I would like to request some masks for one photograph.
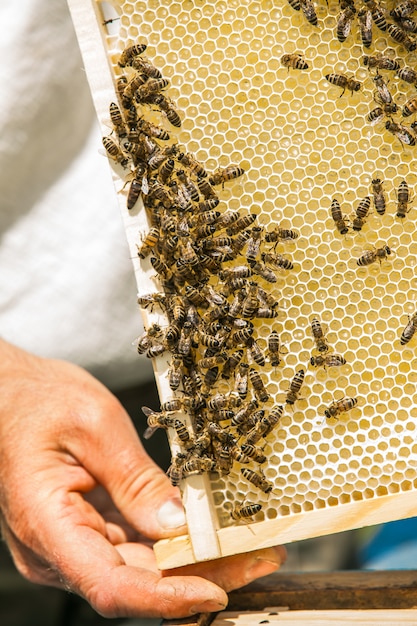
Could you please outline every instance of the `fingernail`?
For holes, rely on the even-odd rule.
[[[177,528],[186,524],[186,520],[184,510],[181,501],[177,499],[173,499],[165,502],[160,508],[157,514],[157,518],[158,522],[162,528],[168,529]]]
[[[208,600],[198,605],[191,607],[190,611],[190,615],[194,615],[198,613],[206,613],[217,612],[225,609],[227,605],[226,603],[214,599],[212,600]]]
[[[245,573],[246,584],[256,579],[267,575],[272,573],[278,569],[280,565],[280,560],[264,559],[258,557],[248,568]]]

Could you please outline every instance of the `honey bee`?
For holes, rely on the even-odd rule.
[[[184,448],[188,449],[194,445],[194,440],[189,431],[185,425],[181,420],[177,419],[173,419],[172,425],[176,432],[178,438]]]
[[[174,398],[172,399],[167,401],[162,404],[161,405],[161,411],[164,412],[176,412],[181,410],[183,405],[182,400],[178,398]]]
[[[284,409],[283,405],[278,405],[262,420],[267,424],[268,428],[266,432],[265,437],[278,425],[281,419]]]
[[[367,121],[373,125],[374,125],[382,121],[386,112],[385,111],[386,107],[382,108],[383,107],[379,106],[373,109],[367,114],[366,119]]]
[[[150,359],[155,358],[160,356],[164,353],[166,349],[164,345],[162,344],[157,344],[159,343],[151,345],[147,350],[146,349],[145,356]]]
[[[414,39],[411,38],[401,27],[397,25],[392,23],[387,23],[387,29],[392,38],[398,43],[402,44],[407,51],[409,52],[413,51],[417,48],[417,44]]]
[[[137,339],[137,350],[140,355],[144,353],[151,348],[153,344],[158,343],[158,341],[162,336],[162,331],[161,327],[157,324],[153,324]]]
[[[403,30],[408,33],[417,33],[417,24],[416,20],[407,17],[407,18],[402,19],[400,24],[399,25],[402,29]]]
[[[170,137],[169,133],[163,128],[148,121],[141,117],[137,123],[137,132],[142,132],[150,137],[156,138],[165,141],[169,141]]]
[[[141,87],[147,82],[148,78],[145,74],[136,74],[126,85],[120,97],[122,105],[125,109],[129,109],[132,107],[133,99],[137,90]]]
[[[145,84],[141,85],[135,92],[135,100],[139,103],[154,102],[154,96],[158,93],[163,89],[168,86],[169,82],[167,79],[161,78],[157,78],[155,79],[148,79]]]
[[[281,58],[281,64],[289,69],[292,68],[292,69],[305,70],[309,68],[308,64],[305,60],[302,54],[293,53],[295,54],[284,54]]]
[[[409,99],[403,107],[402,112],[403,117],[407,117],[411,115],[417,111],[417,96],[414,96],[410,99]]]
[[[364,0],[364,1],[371,12],[372,18],[376,26],[382,31],[386,31],[388,26],[385,15],[385,11],[380,7],[379,3],[375,0]]]
[[[390,12],[391,17],[397,22],[401,22],[405,18],[412,14],[416,9],[416,4],[414,0],[405,0],[402,2],[397,2],[395,7]]]
[[[225,394],[219,393],[218,393],[208,400],[207,401],[207,408],[213,411],[220,410],[226,408],[228,405],[228,398]]]
[[[194,474],[199,474],[214,471],[216,467],[215,461],[206,456],[202,457],[194,457],[186,461],[183,466],[183,477],[185,477]]]
[[[221,377],[225,379],[229,379],[233,374],[240,362],[243,357],[244,351],[243,349],[238,349],[231,354],[225,362],[221,372]]]
[[[146,415],[147,419],[148,428],[144,431],[143,436],[145,439],[149,439],[154,433],[159,428],[166,429],[174,426],[174,421],[171,415],[166,412],[158,412],[154,411],[148,407],[144,406],[142,408],[143,413]]]
[[[207,179],[201,176],[197,176],[197,186],[201,195],[203,196],[204,200],[203,202],[199,203],[199,207],[200,211],[203,211],[213,209],[217,207],[220,201],[218,197],[215,193],[213,188],[210,184]],[[203,167],[204,175],[207,175]]]
[[[147,164],[150,170],[155,170],[159,168],[163,163],[167,159],[176,155],[178,149],[176,144],[172,144],[174,145],[167,146],[161,150],[158,151],[149,158]]]
[[[232,425],[238,428],[242,425],[247,424],[249,420],[258,407],[258,401],[255,399],[253,399],[241,406],[232,419]]]
[[[397,70],[397,76],[402,80],[410,84],[413,84],[417,82],[417,71],[407,66]]]
[[[288,229],[284,229],[280,227],[274,227],[273,230],[265,232],[265,241],[268,242],[275,243],[281,241],[290,240],[294,240],[298,238],[298,233],[292,230]]]
[[[365,48],[369,48],[372,43],[372,15],[370,10],[361,9],[358,13],[358,20],[362,43]]]
[[[381,75],[377,73],[373,79],[376,87],[377,95],[375,99],[378,103],[389,104],[393,103],[393,98],[391,93],[388,88],[387,84]]]
[[[303,369],[299,369],[296,373],[291,381],[290,380],[289,388],[286,395],[286,403],[292,405],[297,401],[302,384],[303,384],[305,373]]]
[[[222,476],[228,475],[232,469],[233,463],[233,458],[230,452],[230,447],[228,443],[225,443],[215,439],[212,442],[212,451],[215,458],[215,471],[219,473]]]
[[[338,354],[329,354],[324,356],[320,355],[316,356],[312,356],[310,360],[311,365],[318,367],[336,367],[344,365],[346,361],[344,357]]]
[[[329,348],[323,332],[321,324],[317,317],[313,317],[311,324],[311,328],[314,340],[315,340],[317,350],[322,353],[323,352],[327,352]]]
[[[408,184],[405,180],[402,180],[399,185],[397,195],[397,208],[396,217],[403,219],[410,210],[411,207],[409,206],[410,200],[410,196]]]
[[[386,259],[392,252],[388,245],[384,245],[384,246],[370,250],[365,251],[363,255],[357,259],[357,266],[366,266],[371,264],[377,261],[377,260],[381,263],[383,259]]]
[[[115,133],[118,138],[122,138],[126,136],[127,132],[124,120],[121,112],[119,107],[115,102],[111,102],[109,106],[109,113],[110,117],[113,127]]]
[[[254,317],[259,307],[259,301],[257,297],[256,288],[256,284],[252,283],[249,287],[249,293],[244,299],[241,306],[240,311],[241,316],[248,319]]]
[[[241,231],[246,229],[250,227],[257,217],[257,214],[252,213],[244,216],[239,217],[239,214],[237,214],[237,220],[226,228],[226,231],[229,236],[235,235]]]
[[[245,467],[240,470],[243,476],[251,483],[260,490],[265,493],[270,493],[273,488],[273,484],[265,478],[263,474],[255,472],[255,471]]]
[[[256,340],[252,337],[250,337],[247,343],[248,350],[251,357],[254,362],[260,366],[264,366],[266,362],[264,354]]]
[[[400,64],[397,59],[392,59],[388,57],[381,55],[370,56],[364,55],[362,59],[363,64],[368,67],[368,69],[374,68],[378,69],[398,71],[400,70]],[[416,76],[417,79],[417,73]]]
[[[417,313],[414,313],[409,319],[408,323],[404,328],[401,335],[400,340],[400,345],[404,345],[410,341],[413,337],[417,329]]]
[[[332,418],[337,418],[340,414],[348,411],[352,409],[358,402],[357,398],[346,397],[340,400],[332,402],[324,411],[325,417],[329,419]]]
[[[249,278],[252,274],[252,270],[249,266],[245,265],[242,265],[222,270],[218,273],[220,280],[225,281],[235,278]]]
[[[289,270],[294,268],[293,264],[290,260],[279,254],[267,253],[262,253],[261,258],[263,262],[268,263],[274,267]]]
[[[318,20],[314,4],[311,0],[299,0],[300,7],[305,17],[310,24],[317,26]]]
[[[128,166],[129,159],[120,147],[117,142],[113,140],[110,136],[106,136],[102,138],[102,142],[108,156],[114,161],[119,164],[124,168]]]
[[[361,88],[361,82],[356,80],[354,77],[349,77],[343,74],[331,73],[326,75],[325,76],[326,80],[332,84],[342,88],[342,93],[340,97],[342,97],[347,88],[353,94],[354,91],[359,91]]]
[[[337,199],[333,199],[332,201],[330,210],[332,219],[333,219],[334,223],[340,234],[345,235],[348,231],[348,227],[342,213],[341,209],[340,204]]]
[[[256,515],[262,508],[261,504],[245,501],[247,502],[241,502],[235,503],[232,510],[230,514],[233,520],[237,521],[241,520],[245,520]]]
[[[370,196],[367,196],[361,200],[358,205],[355,211],[356,216],[353,220],[352,225],[353,230],[360,231],[362,228],[369,211],[371,203],[371,199]]]
[[[262,306],[257,309],[255,317],[260,318],[268,319],[272,319],[278,317],[278,311],[274,309]]]
[[[252,265],[252,270],[253,274],[257,274],[263,278],[267,281],[271,283],[277,282],[277,277],[272,269],[262,262],[258,261]]]
[[[253,368],[249,368],[249,378],[252,385],[254,389],[257,399],[261,402],[266,402],[269,400],[270,396],[265,387],[261,375]]]
[[[412,146],[416,145],[416,138],[410,131],[406,126],[389,121],[386,121],[385,128],[395,136],[399,140],[401,144],[404,144]]]
[[[272,413],[268,416],[265,416],[263,410],[256,412],[261,414],[260,417],[246,435],[244,443],[242,446],[242,450],[246,450],[250,454],[252,449],[245,446],[255,446],[263,438],[265,439],[279,422],[283,411],[283,407],[279,407],[280,412]]]
[[[168,382],[170,387],[173,391],[177,390],[181,383],[182,377],[183,366],[182,359],[178,356],[174,355],[171,361],[169,370],[168,371]]]
[[[343,10],[342,10],[337,19],[336,30],[337,37],[340,42],[344,42],[350,33],[353,19],[356,12],[355,6],[348,6]]]
[[[203,386],[201,391],[202,395],[206,397],[210,394],[212,389],[218,378],[219,374],[219,367],[215,366],[207,370],[203,380]]]
[[[181,119],[172,101],[163,94],[162,93],[158,93],[152,97],[152,103],[159,107],[159,108],[165,115],[168,121],[175,127],[180,128],[182,124]]]
[[[146,44],[135,44],[123,50],[119,58],[118,64],[121,68],[131,64],[132,60],[137,56],[141,55],[147,48]]]
[[[239,396],[243,401],[246,397],[248,392],[249,369],[249,365],[246,363],[239,363],[238,370],[235,377],[235,383],[234,390]]]
[[[178,486],[183,478],[183,467],[185,462],[187,458],[187,455],[183,453],[177,453],[167,471],[167,475],[171,482],[172,486]]]
[[[376,178],[371,181],[373,197],[374,205],[375,209],[379,215],[384,215],[386,208],[386,200],[384,191],[382,186],[382,182],[380,178]]]
[[[255,462],[261,465],[267,461],[267,456],[263,453],[262,449],[257,447],[254,445],[246,443],[241,444],[241,449],[244,455]]]
[[[158,243],[159,239],[159,229],[153,226],[142,242],[141,246],[137,246],[138,256],[142,259],[146,258],[152,251]]]
[[[142,193],[146,194],[148,190],[148,186],[146,174],[147,169],[145,163],[139,163],[135,169],[133,173],[134,178],[131,182],[128,193],[127,198],[127,209],[132,210],[136,204],[141,194]]]
[[[224,168],[220,168],[209,177],[209,183],[213,186],[222,185],[226,182],[237,178],[243,175],[245,171],[242,167],[235,165],[231,165]]]
[[[158,257],[152,256],[150,259],[151,264],[155,271],[158,275],[166,280],[171,280],[173,276],[172,270],[160,259]]]
[[[122,76],[117,79],[116,84],[116,92],[119,100],[121,103],[124,90],[126,87],[128,82],[126,77]]]
[[[157,304],[163,309],[167,308],[166,307],[166,295],[159,293],[155,293],[151,294],[146,294],[142,296],[138,296],[137,301],[140,306],[145,309],[149,308],[152,310],[154,305]]]
[[[300,12],[301,6],[300,0],[288,0],[289,5],[295,10]]]
[[[168,350],[172,350],[176,345],[180,336],[181,327],[177,322],[173,322],[169,324],[166,330],[164,338],[164,344]]]
[[[277,331],[273,330],[270,335],[268,339],[268,347],[267,356],[269,359],[270,364],[274,367],[279,366],[281,362],[280,353],[280,342],[279,335]]]
[[[243,249],[246,245],[251,235],[249,230],[245,230],[241,232],[240,232],[234,240],[232,245],[235,255],[237,255],[241,253]]]
[[[158,69],[150,62],[148,58],[139,55],[135,56],[130,64],[135,70],[139,71],[144,74],[150,78],[155,78],[157,79],[162,78],[162,75],[159,69]]]
[[[130,155],[133,160],[135,165],[140,162],[146,162],[149,156],[159,148],[156,143],[148,137],[141,132],[137,139],[137,141],[133,142],[128,141],[124,142],[123,146],[126,151],[130,153]]]

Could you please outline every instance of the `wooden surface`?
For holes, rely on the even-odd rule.
[[[226,612],[222,613],[212,622],[213,626],[256,626],[264,624],[277,624],[281,625],[288,624],[304,626],[340,626],[344,624],[353,624],[357,626],[378,626],[385,625],[394,626],[398,624],[416,624],[417,616],[417,610],[372,610],[314,611],[287,611],[285,609],[274,612],[236,613]]]
[[[286,606],[293,610],[369,609],[408,609],[417,607],[417,571],[411,570],[397,571],[351,571],[308,573],[276,573],[229,594],[229,610],[258,610],[270,606]]]
[[[235,623],[241,626],[249,626],[263,623],[322,624],[327,626],[347,623],[372,625],[387,624],[393,625],[406,623],[417,624],[417,571],[411,570],[401,571],[347,571],[316,573],[276,573],[230,593],[228,610],[217,614],[203,614],[184,620],[165,620],[162,626],[206,626],[211,623],[215,626],[230,626]]]

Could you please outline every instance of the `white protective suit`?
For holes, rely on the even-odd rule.
[[[148,380],[153,376],[150,362],[137,355],[133,342],[143,329],[136,299],[136,288],[131,261],[107,159],[101,153],[101,137],[66,0],[22,0],[15,2],[0,0],[2,35],[0,39],[0,126],[0,230],[0,335],[5,339],[40,356],[63,358],[83,366],[114,390]]]

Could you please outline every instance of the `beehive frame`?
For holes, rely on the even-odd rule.
[[[259,1],[180,2],[68,0],[74,21],[103,135],[109,135],[109,103],[115,100],[114,84],[120,51],[139,40],[148,43],[147,55],[170,82],[168,92],[184,119],[176,139],[211,171],[234,162],[246,168],[245,176],[225,185],[220,198],[232,209],[259,207],[259,221],[266,229],[277,223],[298,230],[300,237],[282,247],[296,265],[295,271],[281,275],[275,288],[284,314],[276,320],[262,320],[257,330],[264,345],[271,327],[278,328],[285,350],[280,367],[262,369],[276,403],[283,403],[289,381],[301,366],[307,371],[302,393],[293,410],[286,410],[276,434],[267,441],[268,464],[263,471],[275,488],[266,497],[241,477],[238,470],[225,477],[190,476],[182,487],[190,535],[156,543],[155,553],[162,569],[410,516],[417,512],[413,500],[417,488],[416,395],[417,366],[415,339],[403,347],[399,340],[403,328],[416,309],[415,256],[417,250],[413,204],[403,220],[396,217],[397,188],[405,178],[414,196],[416,178],[413,167],[417,146],[405,145],[385,129],[385,119],[372,126],[366,117],[375,106],[373,74],[360,62],[364,52],[356,25],[344,44],[335,37],[338,8],[317,4],[318,27],[310,24],[284,0]],[[130,247],[140,294],[156,292],[155,279],[137,257],[137,245],[149,227],[139,202],[133,211],[127,211],[123,171],[113,166],[113,174]],[[383,179],[389,205],[384,216],[371,212],[362,231],[339,234],[330,215],[331,199],[338,198],[344,215],[352,216],[359,201],[370,193],[372,178]],[[315,368],[309,364],[315,347],[311,332],[311,317],[320,317],[332,352],[343,354],[347,362],[342,368]],[[387,53],[390,58],[401,57],[405,66],[415,66],[416,56],[376,30],[371,50],[365,54]],[[230,519],[231,501],[244,498],[264,504],[254,523],[237,523]],[[358,405],[334,423],[325,422],[324,407],[342,397],[358,397]],[[351,93],[327,82],[323,75],[334,72],[352,75],[363,83],[360,91]],[[365,251],[388,243],[394,254],[365,268],[355,262]],[[167,358],[161,357],[153,364],[162,402],[172,397],[167,381]],[[310,66],[307,72],[288,70],[279,63],[282,54],[302,52]],[[390,73],[389,87],[402,107],[415,90]],[[143,311],[145,326],[160,318],[156,312]],[[111,4],[120,20],[105,24]]]

